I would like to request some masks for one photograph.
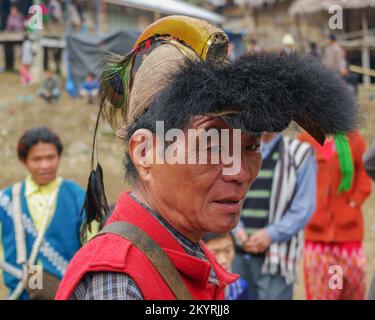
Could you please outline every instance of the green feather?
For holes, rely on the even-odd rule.
[[[126,112],[131,89],[134,63],[135,62],[136,52],[132,51],[124,57],[112,54],[106,63],[101,79],[101,86],[99,94],[101,107],[103,107],[103,116],[109,121],[113,127],[117,126],[118,114],[122,118]]]

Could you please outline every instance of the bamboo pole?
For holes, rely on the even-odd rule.
[[[299,13],[297,13],[294,17],[294,22],[296,27],[297,33],[297,41],[299,49],[300,50],[302,51],[304,48],[304,40],[302,35],[301,26],[301,18]]]
[[[96,22],[95,28],[96,34],[100,34],[100,0],[96,0],[95,5],[95,24]]]
[[[363,69],[367,70],[370,69],[370,51],[368,43],[368,25],[367,14],[366,9],[362,9],[362,27],[363,35],[362,56],[362,65]],[[368,74],[364,74],[363,81],[365,86],[367,86],[371,84],[370,76]]]
[[[356,73],[365,75],[369,77],[375,77],[375,70],[371,69],[367,69],[360,66],[352,65],[350,65],[349,68],[350,71]]]

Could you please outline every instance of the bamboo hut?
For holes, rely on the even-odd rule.
[[[288,10],[293,0],[225,0],[221,1],[217,0],[208,0],[214,7],[215,11],[225,16],[228,20],[223,25],[224,29],[227,29],[248,34],[248,40],[252,39],[256,39],[261,47],[267,49],[272,49],[277,50],[282,48],[282,39],[285,33],[291,33],[294,37],[297,35],[294,21],[294,17],[289,14]]]
[[[363,79],[365,85],[369,85],[371,81],[370,76],[373,73],[370,71],[371,65],[370,61],[371,57],[371,50],[375,50],[375,26],[374,22],[375,12],[375,0],[296,0],[291,6],[289,11],[291,15],[301,17],[301,16],[321,14],[323,12],[327,13],[332,6],[337,5],[341,7],[344,11],[345,26],[343,32],[340,32],[340,43],[349,50],[361,50],[361,58],[362,68],[361,73],[365,74]],[[325,21],[325,27],[328,32],[328,21]],[[357,30],[352,29],[356,26]],[[360,22],[358,26],[356,22]]]

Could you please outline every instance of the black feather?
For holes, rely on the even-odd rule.
[[[81,210],[81,215],[85,213],[85,219],[84,224],[81,231],[81,240],[83,243],[86,242],[86,236],[87,230],[91,231],[91,224],[95,219],[99,224],[101,228],[105,219],[109,211],[109,208],[105,193],[103,178],[103,172],[101,167],[98,162],[96,169],[91,171],[88,182],[84,204]]]
[[[80,231],[81,243],[86,243],[87,239],[87,232],[91,230],[91,224],[95,219],[99,224],[99,228],[102,227],[106,216],[109,212],[109,208],[105,193],[103,177],[103,171],[101,165],[97,162],[95,170],[94,167],[95,159],[98,161],[96,141],[97,141],[97,133],[102,112],[104,107],[101,104],[100,106],[96,121],[92,145],[91,168],[91,172],[89,176],[88,183],[83,206],[80,215],[85,214],[85,218]]]

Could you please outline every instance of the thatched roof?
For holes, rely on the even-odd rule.
[[[248,0],[244,1],[246,2],[250,5],[255,7],[264,5],[265,4],[273,4],[278,1],[276,0]]]
[[[273,4],[277,2],[278,1],[286,1],[284,0],[234,0],[235,3],[240,5],[241,4],[247,4],[251,6],[252,7],[260,7],[265,4]]]
[[[323,10],[328,12],[329,8],[333,5],[338,5],[345,9],[360,9],[370,7],[375,7],[375,0],[296,0],[291,6],[289,10],[292,15],[300,13],[313,13],[319,11],[323,11]]]

